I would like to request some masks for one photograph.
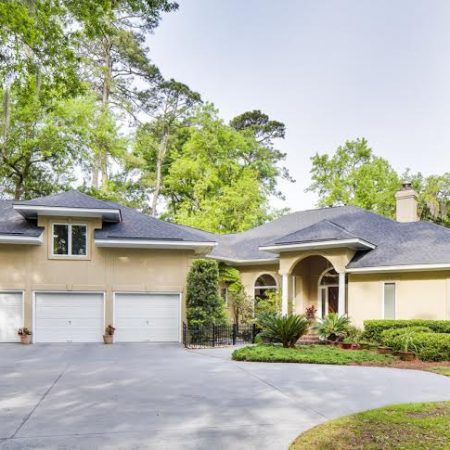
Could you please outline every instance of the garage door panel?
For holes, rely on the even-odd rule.
[[[178,342],[180,333],[180,297],[176,294],[123,294],[117,293],[115,296],[115,309],[114,314],[116,331],[115,336],[115,340],[119,342]]]
[[[0,292],[0,342],[19,342],[21,338],[16,334],[19,328],[23,327],[23,296],[21,292]]]
[[[103,294],[59,293],[36,293],[35,318],[35,326],[36,330],[35,334],[36,342],[100,342],[102,338],[104,322],[104,313]]]

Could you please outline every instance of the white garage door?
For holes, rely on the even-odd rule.
[[[17,333],[18,329],[23,327],[23,298],[22,293],[14,292],[0,292],[0,342],[16,342],[20,341],[19,337]]]
[[[104,330],[104,305],[103,294],[91,293],[36,293],[35,298],[35,325],[34,342],[101,342]]]
[[[117,293],[115,296],[114,307],[114,325],[116,328],[115,337],[115,341],[120,342],[180,342],[180,296],[177,294],[121,294]]]

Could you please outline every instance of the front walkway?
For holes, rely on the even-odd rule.
[[[0,346],[0,449],[144,448],[176,450],[203,449],[249,449],[268,450],[285,449],[299,432],[331,418],[392,403],[419,401],[450,400],[450,378],[423,372],[380,368],[251,363],[238,363],[229,360],[230,349],[197,350],[187,351],[178,345],[117,344],[110,346],[91,344],[74,344],[21,346],[4,344]]]

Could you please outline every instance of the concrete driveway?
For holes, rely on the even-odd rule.
[[[187,351],[177,345],[133,344],[98,345],[94,344],[40,345],[26,346],[3,344],[0,348],[0,449],[7,449],[145,448],[158,449],[233,449],[284,450],[301,431],[334,417],[393,403],[419,401],[450,400],[450,378],[423,372],[391,369],[284,364],[236,363],[229,359],[230,349]]]

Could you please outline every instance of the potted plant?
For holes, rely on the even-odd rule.
[[[348,350],[353,348],[353,341],[351,338],[347,337],[340,343],[341,348],[344,349]]]
[[[305,315],[306,317],[308,321],[310,321],[312,324],[315,320],[316,318],[317,308],[314,306],[316,305],[311,305],[307,307],[306,306]]]
[[[411,351],[412,348],[415,349],[414,336],[415,333],[412,331],[408,331],[398,337],[398,340],[401,346],[401,351],[398,352],[400,359],[404,361],[413,361],[416,356],[415,352]]]
[[[377,347],[377,352],[380,354],[387,354],[391,353],[392,350],[391,347],[386,346],[382,345],[381,345]]]
[[[113,338],[115,330],[115,329],[112,325],[108,325],[105,329],[105,334],[103,335],[103,339],[105,344],[113,344]]]
[[[330,313],[324,318],[318,320],[315,324],[313,328],[315,332],[319,335],[321,339],[326,340],[330,343],[336,345],[344,339],[347,335],[347,330],[350,324],[350,320],[345,316],[340,316],[334,313]]]
[[[31,344],[32,340],[32,333],[28,328],[24,327],[25,328],[20,328],[18,331],[18,335],[20,336],[20,340],[22,344]]]

